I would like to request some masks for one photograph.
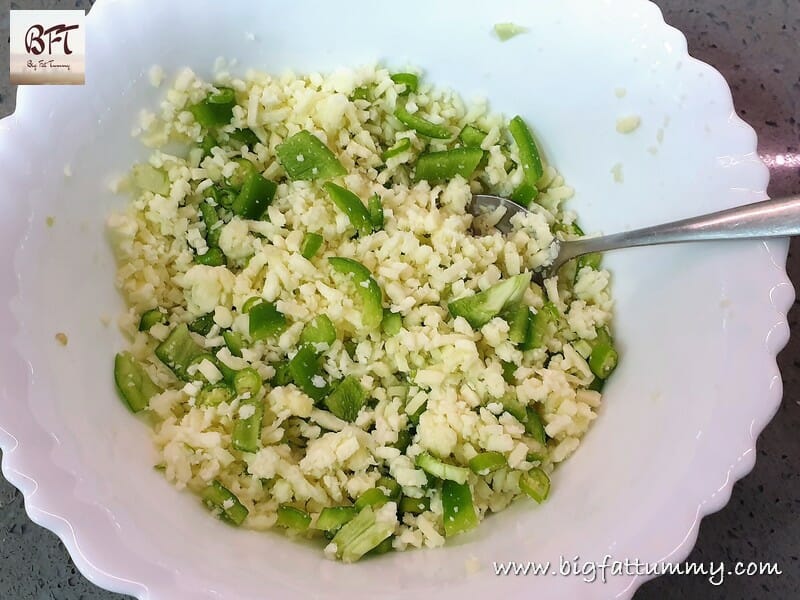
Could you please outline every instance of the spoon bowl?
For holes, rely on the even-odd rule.
[[[561,267],[569,261],[583,255],[625,248],[688,242],[713,241],[739,239],[762,239],[800,235],[800,195],[755,203],[650,227],[603,236],[587,237],[574,240],[558,240],[554,241],[553,261],[535,274],[537,278],[544,279],[556,275]],[[468,207],[469,212],[477,217],[504,208],[504,213],[494,226],[498,230],[504,234],[510,233],[512,229],[511,219],[517,214],[530,212],[527,208],[506,198],[490,195],[474,195]]]

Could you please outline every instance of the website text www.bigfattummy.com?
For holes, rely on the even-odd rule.
[[[605,583],[609,577],[624,576],[633,576],[650,577],[665,575],[705,576],[711,585],[721,586],[727,576],[778,576],[783,573],[778,563],[761,561],[739,561],[727,563],[723,561],[669,563],[667,562],[648,563],[637,559],[615,559],[610,555],[606,555],[601,562],[581,560],[579,556],[571,558],[560,556],[558,563],[523,561],[492,562],[495,576],[571,576],[582,577],[586,583],[600,582]]]

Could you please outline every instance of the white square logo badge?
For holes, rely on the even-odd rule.
[[[12,84],[85,84],[85,12],[81,10],[10,10],[10,78]]]

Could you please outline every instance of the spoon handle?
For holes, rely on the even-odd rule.
[[[769,200],[651,227],[600,237],[577,240],[563,243],[558,261],[563,262],[589,252],[598,252],[631,247],[700,241],[781,237],[800,235],[800,195],[773,200]]]

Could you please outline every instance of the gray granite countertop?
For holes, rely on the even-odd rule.
[[[723,586],[713,587],[704,576],[667,576],[647,583],[636,593],[636,600],[671,598],[738,599],[766,598],[789,599],[800,595],[800,396],[800,329],[796,302],[789,318],[793,337],[779,358],[786,393],[779,412],[758,440],[758,460],[752,473],[736,484],[728,507],[704,519],[690,561],[777,561],[783,572],[782,576],[726,578]],[[668,22],[685,32],[693,55],[719,68],[731,85],[739,114],[756,128],[759,136],[759,152],[772,169],[771,196],[800,192],[800,171],[795,161],[779,166],[773,157],[790,153],[797,156],[800,134],[800,0],[657,0]],[[79,574],[57,537],[27,519],[21,494],[0,477],[0,600],[108,600],[125,598],[95,587]],[[11,0],[11,9],[50,8],[89,8],[92,0]],[[14,110],[15,92],[8,80],[7,67],[0,68],[0,118]],[[800,282],[800,242],[793,241],[787,270],[794,283]],[[8,36],[8,11],[4,8],[0,14],[0,36],[6,53]]]

